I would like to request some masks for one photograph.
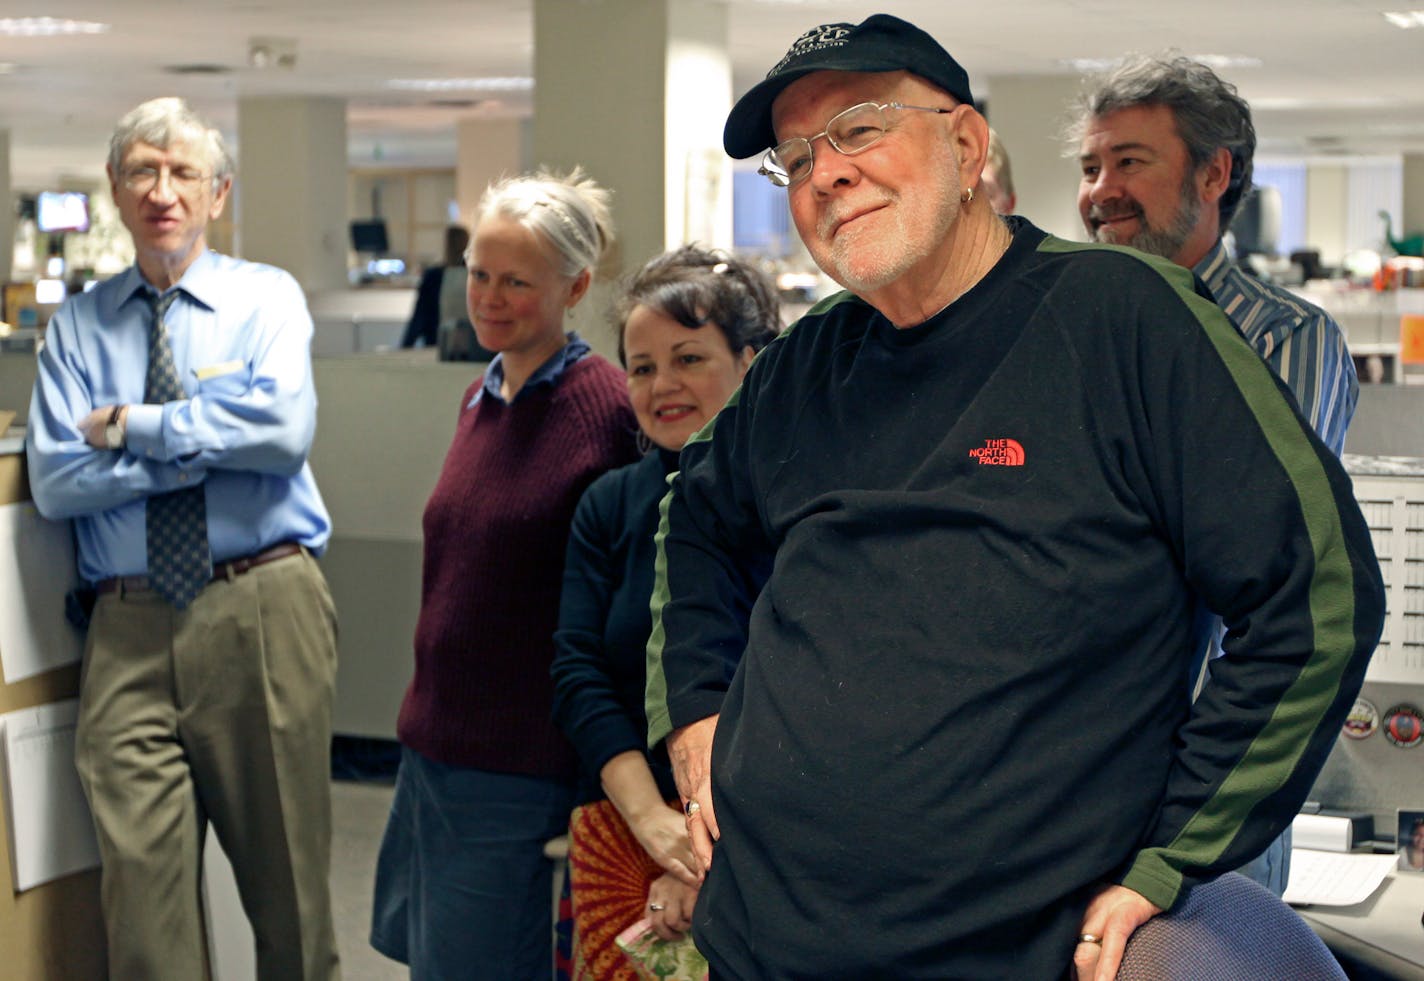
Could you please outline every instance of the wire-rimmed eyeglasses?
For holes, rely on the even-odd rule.
[[[141,195],[145,195],[151,192],[157,184],[162,174],[166,173],[171,187],[180,194],[187,195],[201,186],[202,182],[212,179],[213,175],[190,167],[179,167],[174,169],[139,166],[126,169],[120,174],[125,187]]]
[[[824,131],[809,138],[795,138],[784,141],[766,153],[757,172],[779,187],[788,187],[798,184],[810,175],[813,167],[813,142],[824,135],[833,149],[843,155],[854,155],[867,149],[879,141],[887,131],[886,109],[927,111],[941,114],[950,113],[954,109],[911,105],[895,102],[881,104],[867,102],[851,106],[831,118]]]

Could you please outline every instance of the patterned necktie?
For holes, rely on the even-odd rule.
[[[200,483],[194,486],[148,497],[146,512],[147,561],[150,586],[180,610],[187,606],[213,576],[207,531],[204,486]],[[150,331],[150,347],[144,402],[161,404],[187,398],[178,376],[163,316],[178,292],[172,291],[165,296],[146,294],[154,313]]]

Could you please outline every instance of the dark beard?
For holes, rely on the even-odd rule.
[[[1139,207],[1138,212],[1139,230],[1125,241],[1118,241],[1105,238],[1101,235],[1101,226],[1094,230],[1093,237],[1098,242],[1110,241],[1116,244],[1129,246],[1143,252],[1171,260],[1178,254],[1195,229],[1203,206],[1195,195],[1194,174],[1189,174],[1184,180],[1180,189],[1178,207],[1171,221],[1164,227],[1155,227],[1148,224]]]

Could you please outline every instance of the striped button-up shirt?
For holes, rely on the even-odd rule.
[[[1234,324],[1294,394],[1303,415],[1324,442],[1337,456],[1343,451],[1347,428],[1354,413],[1358,396],[1358,380],[1341,328],[1324,310],[1282,288],[1244,274],[1228,254],[1220,240],[1193,269]]]

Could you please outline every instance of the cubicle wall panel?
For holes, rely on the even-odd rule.
[[[1346,460],[1362,511],[1369,526],[1386,588],[1387,617],[1361,696],[1382,716],[1401,703],[1424,709],[1424,460],[1371,460],[1352,458]],[[1397,808],[1424,809],[1424,748],[1403,748],[1393,745],[1378,728],[1362,739],[1340,736],[1311,794],[1327,807],[1363,811],[1373,814],[1379,836],[1393,836]]]
[[[412,641],[420,604],[421,546],[419,542],[398,542],[342,537],[333,540],[322,563],[337,608],[339,627],[337,686],[333,725],[336,733],[394,740],[396,720],[402,697],[413,672]]]
[[[12,410],[17,413],[12,425],[26,426],[31,395],[37,371],[37,363],[34,354],[13,352],[0,355],[0,410]]]
[[[1367,384],[1360,384],[1358,401],[1346,438],[1346,449],[1349,454],[1406,457],[1424,457],[1424,386],[1396,384]]]
[[[100,981],[107,977],[106,943],[99,903],[99,873],[97,869],[71,874],[17,894],[13,893],[13,870],[9,845],[11,838],[4,782],[0,782],[0,977],[7,981]],[[72,665],[6,684],[0,679],[0,713],[42,705],[73,697],[78,693],[79,665]],[[0,506],[28,499],[22,455],[0,453]]]
[[[320,406],[318,431],[310,462],[333,520],[333,536],[322,564],[336,602],[339,626],[339,661],[334,723],[337,733],[394,739],[398,707],[413,670],[412,640],[419,609],[423,509],[438,476],[468,386],[482,370],[480,365],[436,363],[432,352],[404,352],[399,354],[315,360],[314,371]]]
[[[1403,681],[1411,674],[1424,679],[1424,478],[1412,476],[1355,475],[1355,492],[1368,525],[1387,591],[1387,615],[1382,635],[1371,669],[1373,681]]]
[[[421,542],[423,512],[451,441],[467,388],[482,371],[483,365],[437,363],[431,350],[361,357],[315,359],[313,369],[319,404],[317,432],[309,460],[332,518],[334,536],[373,540]]]
[[[1311,797],[1327,808],[1365,812],[1373,815],[1377,837],[1393,838],[1398,809],[1424,810],[1424,748],[1406,749],[1394,746],[1381,732],[1377,731],[1363,739],[1339,738],[1313,788]],[[1360,695],[1382,714],[1399,704],[1411,704],[1424,708],[1424,686],[1413,684],[1383,684],[1366,682]]]
[[[11,891],[14,878],[9,843],[11,839],[7,802],[0,799],[0,977],[10,981],[95,981],[107,978],[107,953],[99,901],[99,870],[92,869],[68,875],[18,894]],[[7,685],[0,683],[0,712],[46,704],[73,697],[78,690],[79,666],[73,665]]]

